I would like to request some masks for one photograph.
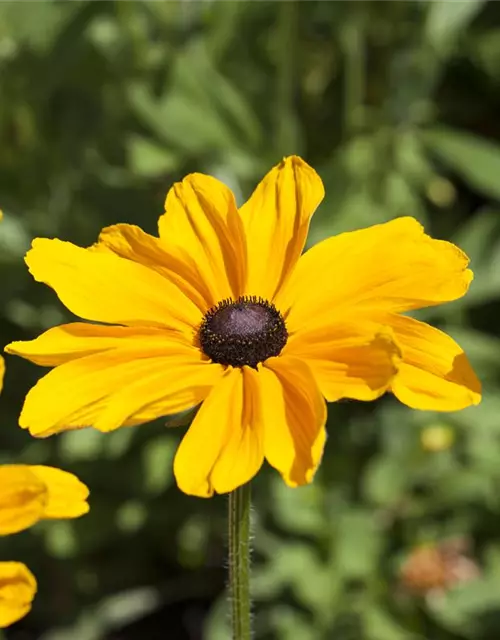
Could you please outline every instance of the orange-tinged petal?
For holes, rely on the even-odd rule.
[[[402,351],[402,361],[392,385],[392,391],[401,402],[415,409],[439,411],[455,411],[479,403],[481,399],[481,385],[470,365],[468,359],[461,348],[450,336],[427,324],[408,317],[391,314],[385,314],[379,318],[391,326]]]
[[[75,475],[57,468],[47,466],[35,465],[30,465],[29,469],[39,480],[45,484],[47,492],[47,499],[43,511],[42,518],[47,519],[77,518],[89,511],[89,506],[87,500],[89,493],[88,488]]]
[[[203,174],[193,173],[172,187],[167,195],[165,203],[165,214],[159,218],[159,231],[162,244],[170,255],[185,264],[185,269],[211,293],[210,307],[223,299],[242,295],[245,276],[246,252],[243,230],[233,195],[229,188],[214,178]]]
[[[42,518],[47,499],[47,489],[45,485],[30,469],[28,465],[0,465],[0,535],[6,535],[19,532],[33,525]]]
[[[285,159],[268,173],[258,186],[248,201],[240,208],[240,214],[244,224],[247,243],[248,261],[248,270],[245,293],[251,295],[258,295],[269,300],[273,299],[276,292],[282,286],[302,252],[308,231],[310,218],[324,197],[324,189],[321,179],[313,169],[299,157],[292,156]]]
[[[214,388],[201,407],[179,446],[174,462],[174,472],[179,488],[187,494],[210,498],[214,492],[223,493],[231,491],[249,481],[259,470],[263,461],[263,432],[261,420],[258,373],[247,367],[228,370],[219,384]]]
[[[3,387],[3,382],[5,371],[5,363],[4,359],[0,356],[0,393]]]
[[[307,363],[321,391],[328,401],[332,402],[344,398],[348,398],[366,401],[374,400],[387,391],[397,371],[401,356],[400,350],[390,329],[374,322],[364,322],[354,319],[349,323],[328,325],[299,332],[291,336],[283,352],[301,359]]]
[[[317,385],[307,365],[296,358],[287,355],[268,359],[259,370],[259,382],[262,406],[264,429],[264,454],[269,463],[280,472],[285,482],[293,487],[311,482],[321,459],[326,438],[325,424],[327,415],[325,402]]]
[[[163,337],[156,345],[149,341],[136,340],[134,345],[91,355],[67,362],[49,372],[28,393],[20,418],[20,427],[29,429],[32,435],[42,437],[61,431],[89,426],[105,431],[149,421],[155,418],[187,409],[201,402],[221,375],[221,366],[212,364],[194,347]]]
[[[31,605],[37,590],[37,585],[34,576],[24,564],[17,562],[0,562],[0,628],[5,628],[16,622],[26,615],[31,610]]]
[[[205,277],[201,277],[199,266],[183,246],[177,247],[176,253],[169,252],[161,239],[151,236],[135,225],[119,224],[102,229],[98,242],[92,249],[96,250],[109,250],[122,257],[134,262],[138,262],[156,271],[176,284],[185,294],[204,313],[214,304],[210,288],[206,281]]]
[[[87,323],[72,323],[51,328],[33,340],[12,342],[4,348],[7,353],[23,357],[38,365],[53,367],[75,359],[96,353],[129,346],[142,346],[145,350],[149,350],[151,346],[158,346],[166,334],[165,330],[155,327],[130,327],[98,325]]]
[[[341,234],[318,243],[301,257],[288,284],[278,297],[276,303],[281,311],[287,313],[287,322],[290,332],[315,323],[324,324],[328,317],[331,321],[354,309],[359,313],[365,310],[401,311],[434,305],[457,299],[465,294],[472,279],[472,272],[467,269],[468,258],[459,248],[446,241],[435,240],[424,234],[422,226],[412,218],[405,217],[365,229]]]
[[[109,252],[102,252],[78,247],[68,242],[39,238],[34,241],[26,257],[30,271],[36,280],[47,284],[55,290],[62,303],[71,311],[82,318],[99,322],[131,325],[146,324],[171,328],[180,331],[189,331],[201,321],[199,309],[176,285],[153,270]]]

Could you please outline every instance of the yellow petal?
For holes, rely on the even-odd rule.
[[[423,227],[413,218],[399,218],[390,222],[358,231],[341,234],[318,243],[302,256],[292,277],[276,301],[278,308],[285,313],[290,309],[287,319],[288,329],[292,331],[314,323],[325,323],[326,318],[335,318],[354,309],[359,313],[364,310],[401,311],[434,305],[457,299],[465,294],[472,279],[472,272],[467,269],[468,257],[452,243],[433,239],[423,233]]]
[[[240,369],[230,369],[204,402],[180,445],[174,461],[174,472],[179,488],[187,494],[210,498],[214,492],[223,493],[229,492],[249,481],[259,470],[263,461],[263,441],[257,373],[247,367]]]
[[[72,323],[51,328],[33,340],[12,342],[4,348],[7,353],[23,357],[38,365],[53,367],[75,359],[96,353],[127,346],[142,346],[146,351],[150,350],[151,346],[158,345],[166,334],[164,329],[153,327],[132,327],[97,325],[86,323]]]
[[[45,484],[25,465],[0,465],[0,535],[6,535],[18,532],[31,526],[42,518],[47,498],[47,490]]]
[[[292,156],[285,159],[268,173],[258,186],[247,203],[241,207],[240,212],[244,225],[247,242],[248,260],[248,272],[245,293],[251,295],[259,295],[271,301],[279,288],[285,281],[302,252],[308,231],[310,218],[324,197],[324,188],[321,180],[315,171],[299,157]]]
[[[326,438],[325,424],[327,415],[325,402],[311,373],[306,365],[298,359],[288,356],[267,359],[259,373],[259,378],[264,428],[264,454],[269,463],[280,472],[285,482],[293,487],[311,482],[321,459]]]
[[[37,590],[37,585],[34,576],[24,564],[17,562],[0,562],[0,628],[4,628],[9,626],[22,618],[30,611],[32,602]]]
[[[462,349],[451,337],[439,330],[415,319],[394,314],[385,314],[381,319],[391,325],[397,341],[401,348],[403,360],[392,386],[392,391],[401,402],[416,409],[439,411],[455,411],[479,403],[481,399],[481,385],[470,365],[466,356]]]
[[[68,309],[82,318],[99,322],[133,325],[144,324],[167,327],[181,331],[189,331],[201,321],[200,311],[175,284],[151,269],[108,252],[102,252],[78,247],[68,242],[40,238],[35,240],[26,257],[26,261],[34,278],[51,286]]]
[[[5,364],[4,360],[0,355],[0,393],[3,387],[3,382],[5,371]]]
[[[32,435],[42,437],[61,431],[89,426],[105,431],[149,421],[155,418],[187,409],[199,403],[204,398],[221,375],[222,368],[207,361],[198,349],[164,336],[154,344],[152,340],[135,340],[133,345],[87,356],[63,364],[49,372],[28,392],[20,418],[20,427],[29,429]]]
[[[37,465],[30,465],[29,469],[39,480],[45,484],[47,492],[47,500],[44,506],[42,518],[47,519],[76,518],[88,512],[89,508],[87,501],[89,490],[75,475],[57,468]]]
[[[99,237],[99,242],[92,248],[96,250],[109,250],[122,257],[142,264],[149,268],[154,270],[173,282],[193,301],[203,314],[214,305],[210,288],[205,281],[205,274],[201,274],[198,265],[184,247],[178,247],[175,255],[167,250],[166,246],[161,240],[146,233],[136,225],[119,224],[103,229]]]
[[[165,203],[165,214],[159,218],[159,231],[162,244],[170,255],[182,262],[195,279],[211,292],[211,307],[223,299],[242,295],[245,276],[246,253],[243,230],[232,192],[224,185],[214,178],[196,173],[187,176],[183,181],[175,184],[168,192]]]
[[[328,401],[332,402],[344,398],[348,398],[366,401],[374,400],[388,390],[397,371],[401,354],[391,330],[380,324],[360,321],[353,318],[350,323],[328,325],[300,332],[291,336],[283,352],[306,361],[321,391]]]

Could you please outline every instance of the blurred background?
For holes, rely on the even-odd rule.
[[[214,174],[229,185],[242,203],[265,172],[285,154],[299,153],[320,172],[328,195],[314,219],[310,240],[407,215],[418,217],[432,235],[457,242],[471,256],[476,278],[466,299],[419,314],[454,336],[466,350],[485,387],[482,405],[453,415],[408,410],[389,396],[374,404],[347,402],[330,406],[328,449],[314,485],[287,490],[276,473],[265,468],[254,484],[254,600],[256,639],[275,640],[499,640],[500,622],[500,2],[455,1],[161,2],[0,2],[0,206],[6,214],[0,228],[0,345],[33,336],[70,318],[49,288],[33,283],[21,259],[34,236],[57,237],[89,246],[104,225],[129,221],[154,234],[165,195],[172,182],[195,170]],[[25,392],[44,371],[32,364],[8,357],[5,389],[0,399],[0,460],[55,464],[78,474],[91,487],[91,513],[79,521],[42,523],[30,531],[0,540],[0,558],[25,561],[37,576],[40,589],[31,615],[4,633],[6,640],[132,640],[137,639],[228,640],[225,599],[225,496],[206,501],[181,495],[172,479],[172,457],[187,424],[177,419],[103,435],[88,429],[36,441],[16,426]]]

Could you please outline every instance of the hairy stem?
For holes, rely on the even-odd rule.
[[[231,610],[232,632],[232,640],[251,640],[250,591],[250,518],[251,490],[249,483],[238,488],[229,494],[229,518],[229,583]]]

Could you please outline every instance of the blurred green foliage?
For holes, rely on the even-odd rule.
[[[254,600],[256,639],[293,640],[498,640],[500,623],[500,178],[500,3],[477,0],[310,2],[0,2],[0,206],[6,214],[0,229],[0,342],[28,338],[70,317],[48,288],[33,283],[21,259],[33,236],[55,236],[85,245],[92,243],[103,226],[118,222],[134,223],[153,233],[170,184],[194,169],[223,179],[242,201],[267,170],[285,154],[298,153],[316,167],[325,182],[327,197],[314,219],[310,240],[406,215],[418,217],[433,235],[454,240],[470,254],[476,276],[470,294],[461,301],[420,314],[459,339],[486,387],[480,407],[449,415],[410,411],[389,397],[375,404],[339,403],[329,409],[329,444],[315,484],[296,490],[286,489],[276,473],[264,469],[255,482]],[[91,513],[80,521],[45,523],[28,532],[1,540],[0,558],[26,561],[36,574],[41,587],[31,616],[5,633],[6,639],[78,640],[155,638],[224,640],[229,637],[224,596],[225,496],[203,501],[179,494],[171,474],[172,457],[185,426],[166,421],[105,435],[88,430],[37,441],[16,427],[23,396],[42,371],[33,365],[9,357],[1,404],[0,461],[50,462],[77,473],[91,487]],[[469,548],[454,559],[472,570],[442,589],[410,589],[403,570],[417,545],[440,545],[451,540]],[[418,578],[427,570],[414,559]]]

